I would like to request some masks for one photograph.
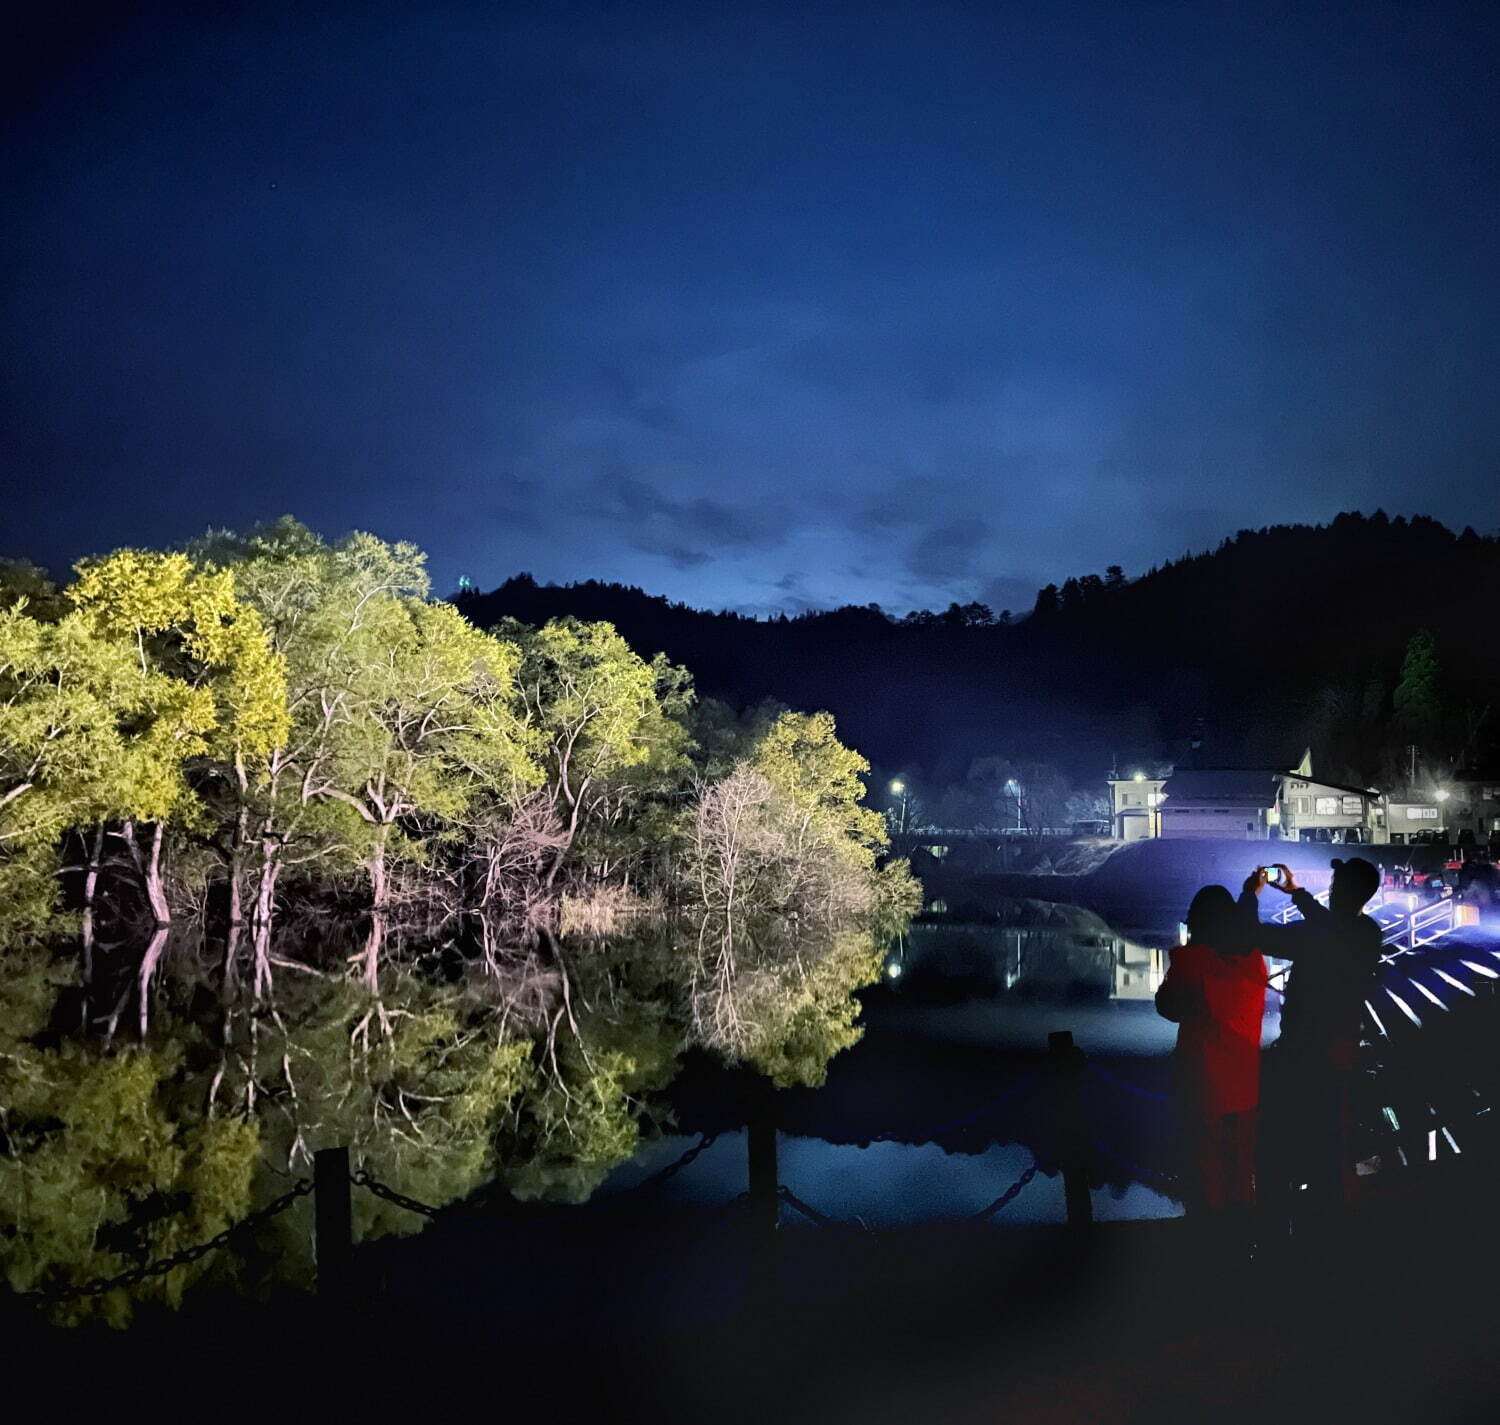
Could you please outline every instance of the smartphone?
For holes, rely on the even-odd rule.
[[[1279,866],[1265,866],[1261,868],[1269,885],[1280,887],[1283,880],[1283,872]]]

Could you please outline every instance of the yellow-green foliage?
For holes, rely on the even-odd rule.
[[[822,955],[786,969],[775,993],[767,995],[747,1058],[779,1087],[822,1085],[833,1057],[859,1041],[863,1031],[857,1023],[859,1005],[854,992],[878,980],[884,959],[884,942],[867,932],[855,931],[840,936]]]
[[[263,1113],[266,1164],[282,1175],[307,1173],[317,1148],[347,1145],[353,1162],[400,1192],[437,1206],[467,1195],[494,1175],[494,1134],[513,1101],[531,1081],[531,1042],[507,1035],[494,1012],[454,991],[402,976],[386,984],[379,1002],[351,982],[307,982],[284,994],[276,1022],[242,1021],[235,1028],[235,1055],[222,1091],[232,1100],[247,1097],[244,1064],[253,1066],[253,1094]],[[355,1231],[361,1236],[419,1230],[423,1219],[365,1193],[356,1199]],[[280,1228],[286,1252],[310,1275],[303,1221],[290,1217]],[[266,1182],[263,1195],[274,1195],[276,1176]]]
[[[155,669],[206,694],[213,715],[200,730],[209,733],[197,751],[213,750],[226,757],[262,758],[287,739],[288,725],[284,663],[273,650],[257,611],[236,596],[234,571],[199,567],[186,555],[123,550],[102,559],[84,562],[66,596],[104,637],[122,639],[136,647],[143,673]]]
[[[763,710],[742,727],[709,709],[694,789],[691,679],[660,656],[645,661],[608,625],[569,620],[483,632],[431,596],[421,551],[358,533],[332,545],[291,520],[244,535],[212,534],[185,554],[126,550],[84,564],[62,592],[29,567],[0,568],[0,1269],[21,1290],[103,1276],[205,1240],[287,1189],[322,1147],[348,1145],[356,1166],[420,1201],[442,1205],[497,1179],[519,1195],[583,1199],[632,1151],[683,1051],[696,1045],[753,1064],[780,1084],[819,1084],[831,1058],[858,1038],[856,990],[879,974],[879,940],[919,903],[905,862],[877,870],[884,822],[860,804],[866,761],[838,741],[832,717]],[[143,881],[149,906],[201,908],[207,933],[156,964],[145,1003],[122,1002],[113,1049],[78,1026],[81,991],[61,965],[88,961],[91,1017],[143,978],[145,943],[131,944]],[[310,1206],[305,1200],[260,1231],[280,1277],[311,1282]],[[58,908],[62,852],[91,866],[88,954],[47,952],[73,930]],[[231,1251],[143,1286],[135,1295],[173,1303],[204,1272],[253,1274]],[[423,1218],[356,1192],[357,1234],[417,1231]],[[64,1312],[126,1320],[132,1302],[120,1293]],[[354,937],[369,945],[361,984],[343,972]]]
[[[676,1073],[683,1035],[658,1001],[627,999],[624,1010],[610,1016],[591,1016],[580,1023],[580,1036],[558,1043],[555,1073],[545,1053],[539,1054],[538,1071],[518,1109],[514,1125],[502,1135],[500,1168],[503,1180],[517,1197],[583,1201],[616,1166],[634,1153],[640,1139],[640,1106],[644,1096],[665,1086]]]
[[[888,842],[884,821],[879,813],[860,805],[865,790],[861,777],[870,770],[866,758],[839,742],[831,713],[806,714],[788,712],[780,715],[755,746],[752,763],[792,804],[808,815],[853,862],[872,868],[877,854]]]
[[[110,1053],[91,1043],[69,1043],[55,1049],[39,1048],[35,1037],[50,1016],[61,976],[40,951],[11,955],[0,1023],[0,1120],[7,1151],[0,1155],[0,1234],[6,1241],[3,1266],[11,1287],[24,1291],[105,1277],[207,1239],[243,1217],[251,1206],[251,1186],[260,1157],[259,1127],[252,1120],[208,1118],[192,1107],[178,1049],[138,1046]],[[217,1265],[208,1261],[182,1268],[135,1289],[136,1296],[177,1303],[187,1285]],[[118,1291],[62,1309],[65,1320],[95,1312],[118,1324],[129,1318],[131,1297]]]

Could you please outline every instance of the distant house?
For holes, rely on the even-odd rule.
[[[1446,805],[1433,796],[1422,796],[1412,793],[1393,794],[1386,804],[1386,835],[1379,838],[1397,844],[1404,844],[1446,836],[1447,828]]]
[[[1483,844],[1500,840],[1500,777],[1455,779],[1445,789],[1383,793],[1377,789],[1328,781],[1314,775],[1310,749],[1293,769],[1180,767],[1162,779],[1137,773],[1128,778],[1110,778],[1114,837],[1125,842],[1152,837],[1185,838],[1200,837],[1335,843],[1377,843],[1406,844],[1459,837]]]
[[[1165,837],[1210,837],[1235,839],[1316,841],[1344,843],[1388,840],[1385,803],[1378,790],[1336,783],[1314,777],[1309,750],[1295,768],[1196,768],[1177,770],[1165,783],[1160,805],[1159,834]]]
[[[1170,838],[1201,837],[1265,840],[1279,833],[1281,787],[1285,774],[1267,770],[1239,769],[1185,769],[1176,772],[1166,781],[1159,819],[1161,836]]]
[[[1281,834],[1284,839],[1304,841],[1342,842],[1388,841],[1387,810],[1382,794],[1374,789],[1317,780],[1312,777],[1310,757],[1306,757],[1297,772],[1282,779],[1279,807]]]
[[[1112,817],[1112,834],[1118,840],[1130,842],[1160,835],[1159,813],[1165,778],[1149,776],[1142,771],[1125,778],[1109,777]]]

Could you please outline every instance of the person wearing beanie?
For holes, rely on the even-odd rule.
[[[1260,866],[1247,878],[1241,900],[1250,932],[1262,953],[1291,962],[1282,1008],[1280,1037],[1263,1059],[1258,1197],[1275,1232],[1283,1229],[1294,1201],[1319,1210],[1350,1201],[1354,1188],[1354,1091],[1357,1054],[1366,1000],[1374,987],[1383,948],[1380,927],[1362,910],[1381,884],[1378,869],[1366,859],[1334,860],[1327,907],[1297,883],[1289,867],[1277,864],[1274,882]],[[1284,926],[1259,923],[1258,896],[1269,884],[1289,895],[1303,919]]]

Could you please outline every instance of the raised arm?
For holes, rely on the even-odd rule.
[[[1296,959],[1306,936],[1305,926],[1298,924],[1287,925],[1260,922],[1258,894],[1267,884],[1263,868],[1257,867],[1246,880],[1238,904],[1247,922],[1246,927],[1254,945],[1268,956],[1289,961]],[[1314,900],[1306,891],[1296,887],[1289,869],[1281,866],[1294,902],[1306,920],[1309,916],[1303,902],[1309,902],[1318,913],[1327,914],[1326,909]]]

